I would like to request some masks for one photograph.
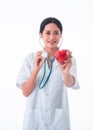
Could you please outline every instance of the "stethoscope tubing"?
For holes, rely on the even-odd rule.
[[[44,59],[44,71],[43,76],[40,82],[39,87],[41,89],[45,86],[49,79],[52,72],[52,67],[53,69],[52,65],[53,67],[53,63],[55,59],[55,56],[52,60],[50,59],[49,58],[48,56],[49,61],[50,61],[50,70],[48,75],[44,83],[43,82],[45,77],[46,71],[46,60],[48,59]]]
[[[44,79],[46,74],[46,61],[48,60],[46,58],[44,59],[44,72],[41,80],[39,86],[40,89],[42,89],[43,87],[45,87],[46,83],[47,83],[50,77],[51,74],[52,73],[52,66],[53,66],[53,63],[55,59],[55,55],[53,59],[50,59],[49,57],[47,57],[50,62],[50,70],[49,73],[46,79],[45,82],[44,82]],[[63,41],[63,37],[61,38],[61,41],[58,48],[60,48]],[[41,42],[40,42],[40,44],[44,51],[44,48]],[[41,40],[39,39],[39,41]],[[44,82],[44,83],[43,82]]]

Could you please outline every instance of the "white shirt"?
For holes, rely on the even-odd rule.
[[[43,72],[44,67],[42,67],[37,76],[36,83],[35,87],[33,91],[27,98],[27,104],[24,117],[23,130],[70,130],[69,111],[68,101],[67,96],[67,88],[64,84],[62,73],[58,64],[57,60],[55,59],[53,63],[53,67],[52,72],[48,81],[44,88],[40,89],[39,86],[39,84],[42,78]],[[35,57],[35,53],[30,53],[32,54],[27,55],[24,61],[18,76],[16,84],[19,88],[22,88],[22,86],[28,79],[33,69]],[[71,87],[74,89],[79,89],[79,86],[76,71],[76,62],[74,57],[72,57],[72,66],[70,71],[73,76],[75,77],[75,84]],[[46,67],[46,78],[49,73],[49,68],[47,64]]]

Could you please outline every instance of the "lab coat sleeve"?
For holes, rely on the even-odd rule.
[[[27,81],[31,74],[32,69],[34,61],[34,58],[33,53],[28,55],[25,57],[25,58],[20,70],[18,74],[17,81],[16,80],[16,85],[18,88],[22,88],[22,85]]]
[[[73,86],[71,87],[74,89],[79,89],[80,87],[77,76],[77,71],[76,60],[73,56],[72,58],[72,65],[70,71],[71,75],[73,75],[75,79],[75,82]]]

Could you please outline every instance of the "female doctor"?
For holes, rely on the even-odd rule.
[[[25,113],[24,115],[23,130],[70,130],[69,111],[68,101],[67,96],[67,88],[78,89],[79,87],[76,71],[76,64],[75,59],[73,56],[70,58],[66,60],[64,64],[60,64],[55,57],[55,52],[59,49],[58,46],[61,41],[63,28],[61,23],[58,19],[51,17],[49,17],[44,19],[41,23],[40,28],[40,37],[44,44],[44,50],[39,51],[37,52],[33,52],[28,55],[27,55],[19,72],[16,83],[17,87],[21,88],[23,93],[23,95],[27,97],[27,103]],[[71,53],[69,50],[67,53]]]

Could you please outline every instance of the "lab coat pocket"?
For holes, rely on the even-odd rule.
[[[67,109],[56,109],[55,114],[55,122],[56,130],[70,130],[69,119],[69,114]]]
[[[27,109],[25,112],[23,126],[23,130],[36,130],[37,129],[39,124],[38,123],[38,112],[39,114],[38,109]]]

